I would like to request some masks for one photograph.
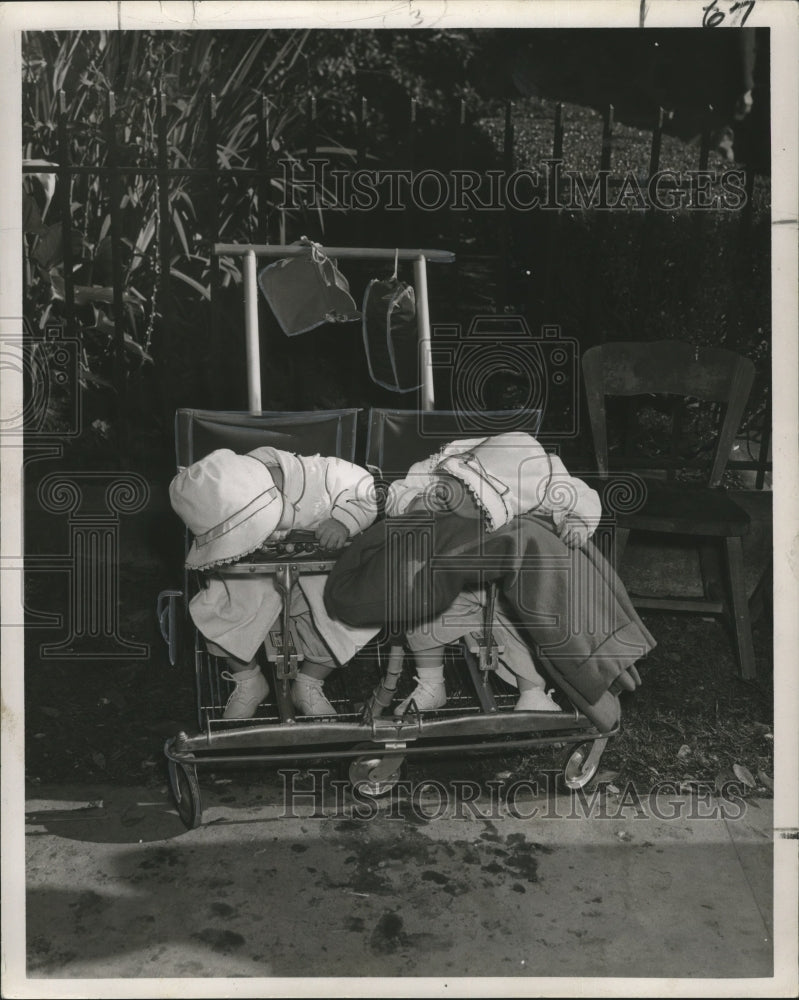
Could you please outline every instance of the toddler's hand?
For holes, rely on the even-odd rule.
[[[571,548],[583,547],[587,544],[591,533],[589,527],[583,520],[575,516],[571,515],[564,518],[559,527],[558,532],[559,536],[564,543]]]
[[[321,547],[328,550],[337,550],[343,547],[349,537],[349,532],[345,525],[333,518],[330,518],[320,523],[316,530],[315,536]]]

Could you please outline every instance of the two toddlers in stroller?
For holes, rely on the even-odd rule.
[[[210,571],[190,606],[190,614],[213,654],[224,657],[235,687],[223,714],[226,719],[250,719],[269,690],[255,659],[256,653],[281,611],[282,598],[269,577],[226,577],[213,575],[213,568],[235,560],[296,529],[313,530],[321,547],[335,551],[351,542],[345,557],[357,571],[359,554],[380,545],[374,479],[366,470],[340,459],[296,455],[273,448],[258,448],[244,456],[221,448],[178,473],[169,488],[173,506],[195,536],[187,561],[189,568]],[[417,512],[469,521],[488,535],[526,518],[525,531],[545,534],[545,545],[564,551],[585,547],[602,514],[597,494],[569,472],[528,433],[515,432],[455,441],[408,470],[406,477],[391,485],[386,500],[387,517],[409,519]],[[367,600],[325,591],[325,577],[303,574],[291,597],[290,613],[305,659],[290,694],[301,715],[322,717],[336,714],[324,693],[324,681],[337,664],[345,664],[378,630],[384,619],[378,612],[387,599],[385,573],[369,576]],[[443,671],[444,646],[482,624],[484,598],[481,589],[464,585],[445,609],[408,632],[407,640],[416,660],[417,686],[394,712],[402,715],[412,700],[420,711],[440,709],[447,702]],[[495,612],[495,629],[505,648],[498,673],[520,690],[517,710],[557,711],[559,707],[546,692],[526,642],[501,603]],[[639,640],[636,658],[654,645],[638,620],[632,622]],[[562,616],[573,614],[574,608],[562,606]],[[563,603],[563,595],[554,593],[555,604]]]

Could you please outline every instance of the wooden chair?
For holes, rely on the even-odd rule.
[[[630,531],[689,537],[699,548],[704,598],[659,597],[630,595],[637,608],[724,615],[731,625],[740,673],[745,680],[755,677],[754,653],[744,573],[742,537],[749,532],[749,515],[728,496],[720,484],[754,378],[753,362],[731,351],[719,348],[699,348],[676,341],[611,343],[589,349],[583,356],[582,365],[597,466],[601,478],[608,479],[612,468],[641,475],[644,488],[638,509],[616,515],[616,563],[620,566]],[[621,432],[614,438],[613,413],[606,397],[621,397]]]

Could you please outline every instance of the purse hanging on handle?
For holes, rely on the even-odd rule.
[[[361,317],[354,300],[350,294],[347,280],[324,251],[323,247],[303,236],[295,245],[311,246],[311,254],[281,259],[263,269],[258,276],[258,283],[282,330],[288,336],[300,335],[323,324],[355,321]]]
[[[414,287],[397,279],[398,255],[397,251],[393,276],[387,279],[373,279],[366,288],[362,308],[362,325],[364,343],[371,379],[385,389],[401,393],[413,391],[421,385],[418,348],[418,338]]]

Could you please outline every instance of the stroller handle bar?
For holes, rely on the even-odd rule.
[[[262,412],[260,366],[260,352],[256,263],[258,257],[279,257],[300,256],[311,252],[311,245],[230,244],[218,243],[213,246],[213,254],[220,256],[244,256],[243,269],[248,404],[250,415]],[[325,247],[325,252],[331,256],[344,259],[413,261],[416,299],[422,374],[421,409],[428,411],[434,409],[434,388],[427,286],[426,262],[451,263],[456,259],[453,252],[439,250]]]
[[[396,255],[400,261],[415,261],[421,258],[432,263],[455,263],[455,254],[451,251],[424,249],[355,248],[347,247],[331,247],[323,246],[326,255],[344,259],[379,260],[393,261]],[[216,243],[213,247],[213,255],[243,256],[251,252],[257,257],[292,257],[311,253],[311,245],[230,244]]]

